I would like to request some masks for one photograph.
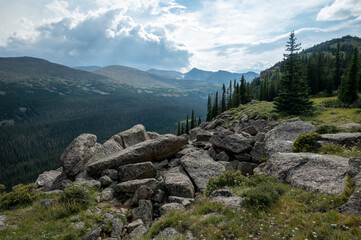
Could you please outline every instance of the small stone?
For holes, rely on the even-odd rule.
[[[81,229],[85,227],[85,226],[84,222],[75,222],[77,223],[72,223],[73,227],[76,229]]]
[[[157,235],[156,239],[171,239],[176,237],[181,236],[181,234],[173,228],[169,227],[167,228],[166,228]]]
[[[101,233],[101,229],[99,228],[98,228],[94,230],[90,232],[89,232],[85,235],[84,240],[97,240]]]
[[[101,201],[109,201],[113,199],[114,197],[114,190],[111,188],[105,188],[101,193]]]
[[[4,229],[5,227],[6,229],[6,216],[4,215],[0,215],[0,230]]]
[[[115,238],[120,239],[122,235],[123,225],[123,221],[121,219],[117,218],[114,218],[112,222],[111,237]]]
[[[54,199],[43,199],[45,200],[41,200],[40,205],[41,203],[41,206],[46,208],[50,206],[55,203],[56,200]]]
[[[166,213],[167,211],[172,210],[183,210],[185,209],[183,205],[179,203],[167,203],[163,205],[160,209],[160,211],[162,215]]]
[[[138,207],[133,209],[132,212],[133,216],[133,220],[142,219],[143,223],[148,226],[152,221],[153,217],[153,206],[151,201],[149,200],[145,200],[141,199],[143,200],[139,200],[139,205]]]
[[[105,175],[105,176],[100,177],[99,180],[101,184],[102,187],[107,187],[113,183],[113,181],[110,177]]]
[[[101,176],[107,176],[113,180],[113,181],[117,181],[118,177],[118,171],[115,169],[106,169],[102,172]]]
[[[144,225],[143,221],[140,219],[136,219],[138,220],[133,221],[130,223],[129,223],[127,227],[128,227],[128,229],[130,232],[136,228],[141,225]]]
[[[136,238],[144,235],[149,231],[143,226],[145,225],[141,225],[139,226],[132,231],[129,235],[131,238]]]

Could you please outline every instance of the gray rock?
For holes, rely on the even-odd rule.
[[[81,229],[85,227],[85,226],[84,222],[75,222],[77,223],[72,223],[72,226],[76,229]]]
[[[162,206],[160,209],[161,215],[165,214],[166,212],[170,210],[174,210],[178,211],[183,210],[185,209],[183,205],[183,204],[178,203],[174,202],[172,203],[167,203],[163,205]]]
[[[242,153],[240,154],[235,154],[234,156],[235,160],[237,160],[241,162],[251,162],[252,160],[252,158],[250,154],[246,153]]]
[[[154,191],[147,186],[145,185],[141,185],[136,191],[133,196],[133,204],[138,204],[139,200],[144,199],[150,199],[154,193]]]
[[[122,220],[118,218],[114,218],[112,222],[111,235],[112,238],[120,239],[122,237],[123,225],[124,225]]]
[[[223,138],[219,138],[218,136],[213,136],[210,140],[211,143],[214,148],[225,150],[229,152],[237,154],[242,153],[247,153],[251,151],[252,149],[251,142],[245,137],[240,134],[231,134],[233,135],[228,135]]]
[[[345,180],[348,168],[348,159],[331,155],[323,155],[308,153],[277,153],[272,155],[266,163],[264,168],[262,170],[265,174],[274,176],[283,181],[290,184],[295,187],[315,192],[323,192],[329,194],[341,194],[346,186],[346,182]]]
[[[145,225],[149,226],[151,224],[153,217],[153,206],[151,201],[149,200],[139,200],[139,205],[138,207],[133,209],[132,212],[133,217],[133,221],[139,219],[141,219]]]
[[[114,197],[114,192],[113,188],[105,188],[101,193],[101,201],[111,201]]]
[[[145,163],[130,164],[118,167],[118,178],[120,182],[123,182],[136,179],[154,178],[156,175],[157,170],[156,169],[152,162],[143,162]]]
[[[258,133],[257,129],[252,125],[247,127],[246,127],[241,130],[253,136],[256,136]]]
[[[231,196],[233,197],[214,197],[210,198],[210,201],[215,202],[221,203],[224,206],[231,208],[235,210],[237,210],[241,209],[241,204],[243,200],[243,198],[235,196]]]
[[[197,151],[196,148],[190,145],[185,145],[181,151],[177,152],[175,156],[177,157],[175,158],[180,158],[192,152],[196,152]]]
[[[124,149],[125,148],[127,148],[131,146],[135,145],[139,143],[150,139],[146,131],[144,126],[140,124],[136,125],[130,129],[122,132],[118,134],[121,137]]]
[[[182,204],[186,201],[191,202],[189,203],[194,203],[195,199],[193,198],[187,198],[175,196],[169,196],[168,198],[168,202],[171,203],[173,202]]]
[[[153,163],[156,169],[159,170],[164,168],[168,166],[169,162],[166,158],[165,160],[162,160],[164,161],[158,163],[158,162]]]
[[[185,240],[195,240],[196,239],[193,235],[191,231],[188,231],[186,234],[185,238],[187,239]]]
[[[268,158],[268,154],[266,150],[266,143],[264,142],[256,142],[256,143],[250,154],[254,162],[259,162],[263,160],[261,159],[266,159]],[[271,145],[270,143],[269,145]]]
[[[154,239],[170,239],[182,236],[183,235],[174,229],[175,228],[168,227],[166,228],[158,234],[156,238]]]
[[[6,229],[6,216],[4,215],[0,215],[0,230],[4,229],[5,227]]]
[[[150,139],[155,139],[159,137],[161,135],[155,132],[147,132],[148,135]]]
[[[230,162],[233,168],[234,169],[238,169],[238,166],[240,162],[237,160],[232,161]]]
[[[341,125],[338,127],[340,127],[347,130],[352,130],[354,128],[360,128],[361,130],[361,124],[357,123],[348,123],[346,124]]]
[[[237,171],[238,169],[242,174],[243,175],[252,175],[254,174],[253,170],[257,167],[257,164],[253,163],[245,162],[240,162],[238,165]]]
[[[46,190],[50,190],[52,186],[54,181],[61,173],[61,171],[53,170],[49,171],[46,171],[38,176],[37,180],[35,182],[38,188],[43,188]]]
[[[117,181],[118,179],[118,171],[115,169],[105,169],[101,174],[101,176],[107,176],[113,180],[113,181]]]
[[[138,220],[133,221],[127,225],[128,231],[130,232],[132,231],[136,228],[142,225],[144,225],[143,221],[140,219],[136,219]]]
[[[139,226],[132,231],[129,235],[129,237],[133,238],[137,238],[143,236],[148,232],[147,227],[146,229],[144,225],[141,225]]]
[[[229,189],[220,189],[213,191],[209,196],[210,198],[221,197],[233,197],[234,195],[233,191]]]
[[[229,161],[229,157],[226,152],[222,151],[216,155],[216,159],[214,160],[219,161],[227,162]]]
[[[180,150],[188,141],[188,138],[184,136],[177,136],[169,134],[164,135],[156,139],[147,140],[123,150],[112,155],[99,160],[87,166],[87,171],[92,175],[97,175],[105,169],[116,169],[120,166],[128,164],[132,164],[150,161],[155,161],[159,162],[170,157]]]
[[[100,177],[99,180],[101,184],[102,187],[107,187],[113,183],[113,181],[110,177],[105,175],[105,176]]]
[[[163,173],[164,183],[165,186],[169,194],[173,196],[192,198],[194,197],[194,187],[191,181],[182,168],[183,167],[175,167]]]
[[[169,163],[168,166],[171,168],[175,167],[180,166],[181,162],[180,164],[180,159],[178,158],[174,158],[176,159],[172,159]]]
[[[209,178],[220,176],[218,175],[225,171],[225,167],[221,164],[213,160],[208,154],[203,151],[197,151],[185,156],[181,157],[181,163],[185,170],[189,175],[199,190],[204,191],[207,186]]]
[[[202,129],[200,129],[197,133],[196,137],[196,141],[209,141],[210,139],[213,135],[214,134],[210,132]]]
[[[196,128],[191,129],[188,134],[190,139],[191,140],[195,140],[198,132],[199,131],[202,129],[200,127],[196,127]]]
[[[115,192],[120,193],[134,193],[140,186],[144,185],[148,187],[152,190],[154,191],[159,188],[159,183],[156,179],[152,178],[148,178],[150,179],[142,179],[132,180],[125,182],[120,183],[115,186],[114,188]]]
[[[41,200],[40,204],[42,207],[47,208],[55,203],[57,201],[54,199],[45,199]]]
[[[84,170],[84,167],[87,163],[93,156],[95,153],[95,146],[97,138],[94,134],[82,134],[74,139],[70,145],[65,149],[60,158],[62,167],[64,172],[68,178],[73,178],[79,173]]]
[[[261,132],[260,132],[255,136],[254,140],[257,142],[263,142],[265,138],[265,133]]]
[[[82,178],[78,178],[73,182],[76,183],[80,184],[84,185],[83,184],[91,188],[93,188],[99,190],[101,188],[101,184],[100,181],[92,179],[92,180]]]
[[[292,152],[292,147],[293,143],[301,133],[308,132],[312,132],[316,130],[316,127],[310,123],[303,121],[298,118],[294,118],[286,120],[281,122],[275,127],[266,134],[265,139],[266,144],[265,149],[269,157],[274,153],[281,152]]]
[[[231,163],[230,162],[218,161],[218,163],[222,164],[225,168],[226,171],[233,171],[234,169]]]
[[[98,228],[94,230],[90,232],[89,232],[85,235],[84,240],[97,240],[101,233],[101,228]]]
[[[159,189],[158,189],[152,197],[152,201],[159,203],[163,202],[165,196],[165,192],[163,190]]]
[[[334,134],[325,134],[321,135],[321,139],[317,142],[321,143],[321,145],[332,144],[342,145],[351,146],[361,142],[361,133],[338,133]]]

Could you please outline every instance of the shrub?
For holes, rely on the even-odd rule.
[[[337,99],[329,99],[331,100],[327,100],[320,103],[320,105],[325,107],[328,108],[345,108],[349,107],[349,105],[344,103],[343,103]]]
[[[342,132],[342,129],[338,127],[331,125],[322,125],[317,128],[316,132],[320,134],[330,134]]]
[[[316,142],[322,137],[317,133],[301,133],[296,140],[293,145],[293,151],[298,152],[313,152],[317,151],[317,149]]]
[[[243,202],[243,205],[249,207],[253,207],[261,210],[265,210],[270,207],[278,201],[281,195],[285,194],[285,188],[284,190],[283,186],[278,183],[274,183],[267,181],[269,182],[264,182],[260,183],[257,187],[252,188],[243,195],[245,198]]]
[[[247,178],[246,177],[242,175],[240,171],[233,171],[235,172],[226,171],[219,176],[214,178],[211,178],[208,183],[205,193],[207,196],[211,194],[214,190],[220,189],[226,186],[236,186],[240,185],[244,182],[245,182]]]
[[[3,209],[8,209],[19,205],[22,206],[32,203],[38,196],[39,195],[36,191],[36,185],[34,184],[22,185],[24,184],[20,184],[13,187],[11,192],[5,193],[0,196],[0,208]]]
[[[361,127],[352,127],[350,130],[351,133],[360,132],[361,132]]]
[[[67,186],[66,186],[63,193],[61,195],[59,200],[61,201],[59,202],[69,202],[84,203],[88,203],[90,200],[90,195],[89,191],[86,186],[82,185],[77,185],[71,184]]]

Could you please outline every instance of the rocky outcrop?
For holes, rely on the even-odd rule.
[[[176,196],[180,197],[193,198],[195,192],[194,187],[191,181],[184,171],[182,167],[178,166],[180,167],[175,167],[163,173],[164,183],[165,187],[167,190],[170,196]]]
[[[136,179],[153,178],[156,176],[156,169],[152,162],[143,162],[145,163],[130,164],[118,167],[118,178],[120,182],[123,182]]]
[[[348,159],[336,156],[328,155],[322,155],[310,153],[274,153],[268,160],[262,170],[265,174],[273,176],[294,187],[315,192],[323,192],[329,194],[341,194],[346,186],[346,177],[348,169]]]
[[[221,164],[220,164],[215,161],[205,152],[202,150],[196,152],[192,152],[189,154],[182,157],[180,161],[185,170],[189,175],[196,186],[199,190],[203,191],[206,189],[209,178],[220,176],[218,175],[225,171],[225,167]]]
[[[37,180],[35,182],[38,188],[44,188],[44,190],[50,190],[56,178],[61,174],[62,170],[61,168],[57,170],[46,171],[38,176]]]
[[[108,169],[115,169],[122,165],[139,163],[144,162],[150,161],[154,161],[158,162],[170,157],[180,150],[188,141],[188,137],[184,136],[179,137],[170,134],[162,135],[158,138],[145,141],[132,146],[114,154],[99,160],[87,166],[87,170],[91,176],[95,176],[100,174],[103,170]]]

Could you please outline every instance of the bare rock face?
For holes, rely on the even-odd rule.
[[[348,160],[349,159],[331,155],[322,155],[310,153],[276,153],[271,156],[262,170],[265,174],[277,177],[279,179],[295,187],[315,192],[323,192],[329,194],[341,194],[346,186],[346,176],[348,169]]]
[[[194,196],[194,187],[191,181],[182,168],[183,167],[175,167],[163,173],[164,183],[165,186],[169,194],[169,195],[188,198],[193,198]]]
[[[97,137],[92,134],[82,134],[74,139],[70,145],[66,148],[60,158],[63,169],[68,178],[73,178],[84,169],[84,167],[87,163],[93,156],[95,153],[95,148]]]
[[[45,171],[44,173],[40,174],[35,182],[38,188],[43,188],[46,190],[50,190],[56,178],[61,174],[61,170],[53,170],[49,171]]]
[[[91,176],[98,175],[105,169],[116,169],[120,166],[128,164],[132,164],[150,161],[161,161],[167,158],[173,156],[177,152],[188,142],[188,138],[185,136],[177,136],[170,134],[166,134],[159,137],[155,139],[147,140],[132,146],[88,165],[87,170]]]
[[[225,171],[225,167],[221,164],[215,161],[204,151],[198,151],[196,152],[191,152],[190,154],[186,155],[181,158],[181,164],[189,175],[199,190],[204,191],[207,186],[209,178],[220,176],[218,175]]]
[[[298,118],[293,118],[281,122],[275,127],[266,134],[265,139],[266,144],[265,146],[265,150],[270,157],[273,153],[282,152],[292,152],[292,147],[293,143],[301,133],[308,132],[312,132],[316,130],[316,127],[310,123],[303,121]]]
[[[153,178],[156,176],[156,169],[152,162],[143,162],[145,163],[130,164],[118,167],[118,178],[120,182],[123,182],[136,179]]]

